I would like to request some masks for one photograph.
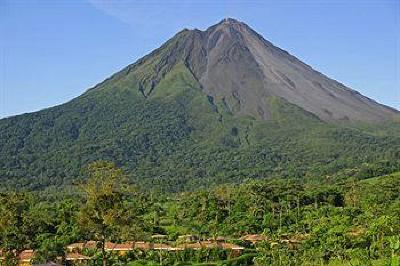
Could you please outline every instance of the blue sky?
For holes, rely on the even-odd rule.
[[[276,45],[296,56],[319,71],[384,104],[400,109],[400,0],[330,1],[171,1],[134,1],[74,0],[42,1],[0,0],[0,117],[35,111],[66,102],[159,46],[183,28],[194,28],[205,29],[226,17],[233,17],[246,23]]]

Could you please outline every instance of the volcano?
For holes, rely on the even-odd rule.
[[[210,184],[241,181],[246,178],[261,178],[278,175],[300,177],[334,173],[363,163],[394,158],[399,142],[399,111],[375,101],[318,72],[308,65],[266,40],[247,25],[232,18],[227,18],[205,30],[182,30],[160,47],[87,91],[82,95],[65,104],[33,113],[16,116],[0,120],[0,182],[5,184],[4,188],[19,188],[38,189],[54,185],[63,186],[83,177],[81,169],[91,160],[112,160],[129,172],[131,179],[149,186],[160,185],[174,191]],[[359,154],[363,154],[363,158],[357,159]]]
[[[245,24],[231,18],[227,18],[204,31],[196,30],[184,30],[180,32],[159,49],[125,70],[127,74],[124,78],[134,75],[138,76],[139,88],[143,93],[143,97],[150,97],[163,77],[180,63],[188,70],[201,87],[202,92],[215,101],[222,101],[228,110],[237,115],[248,115],[256,118],[267,119],[271,118],[271,108],[268,102],[269,97],[278,97],[305,110],[317,116],[324,121],[372,121],[377,122],[392,118],[397,112],[393,109],[383,106],[338,82],[331,79],[316,71],[293,56],[269,42]],[[151,64],[152,71],[146,71]],[[137,73],[147,73],[142,76]]]

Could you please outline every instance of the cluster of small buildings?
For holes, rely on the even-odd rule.
[[[232,256],[237,256],[241,254],[245,248],[234,244],[225,242],[220,239],[203,241],[199,241],[197,237],[189,235],[183,236],[180,237],[175,245],[171,245],[166,243],[161,243],[166,236],[160,235],[156,235],[151,238],[156,241],[162,241],[158,243],[141,241],[134,241],[122,243],[118,243],[106,242],[104,247],[106,252],[115,252],[122,256],[126,255],[127,252],[135,250],[140,250],[145,251],[150,250],[174,252],[190,249],[194,250],[209,249],[215,249],[219,248],[221,249],[230,250]],[[87,262],[91,260],[92,258],[81,254],[84,249],[91,250],[99,249],[98,242],[96,241],[88,241],[84,242],[80,242],[71,244],[66,247],[65,261],[69,264],[74,263]],[[31,266],[36,253],[32,250],[23,250],[18,256],[18,266]],[[0,266],[5,260],[5,256],[0,252]],[[59,265],[57,264],[45,264],[48,265]],[[58,261],[62,260],[60,257]]]
[[[20,266],[31,265],[30,263],[34,256],[34,251],[32,250],[25,250],[18,254],[18,265]],[[0,251],[0,264],[1,266],[4,261],[5,263],[6,257],[5,259],[6,253],[5,255],[1,249]]]
[[[218,248],[227,250],[231,250],[233,255],[240,255],[245,248],[231,243],[224,242],[211,240],[205,241],[200,241],[185,243],[177,243],[176,245],[172,245],[165,243],[156,243],[140,241],[132,242],[119,243],[105,242],[105,250],[108,252],[116,252],[124,256],[127,252],[139,249],[144,251],[149,250],[168,251],[172,252],[177,251],[182,251],[188,249],[196,250],[207,249],[216,249]],[[76,253],[80,252],[84,249],[97,249],[97,241],[88,241],[86,242],[74,243],[67,246],[67,251],[71,253]]]
[[[199,240],[197,236],[189,235],[179,236],[177,241],[172,245],[166,242],[167,235],[152,235],[152,242],[138,241],[134,241],[122,243],[118,243],[106,242],[104,247],[106,252],[115,252],[122,256],[126,255],[127,252],[135,250],[140,250],[145,251],[150,250],[174,252],[186,250],[219,249],[229,250],[233,257],[241,255],[245,248],[241,246],[227,242],[225,237],[219,237],[203,241]],[[87,241],[86,242],[82,242],[70,244],[66,248],[65,260],[68,264],[80,262],[89,262],[92,258],[81,254],[83,250],[91,250],[100,249],[97,241]],[[295,248],[309,235],[301,235],[296,238],[283,235],[281,235],[279,242],[270,241],[265,235],[253,234],[249,234],[240,238],[240,240],[256,244],[259,242],[268,241],[272,247],[280,243],[287,244],[291,248]],[[25,266],[32,265],[32,261],[35,255],[34,250],[25,250],[18,255],[19,266]],[[2,254],[0,249],[0,266],[4,260],[5,262],[4,254]],[[57,264],[46,264],[49,265],[59,265]]]
[[[268,237],[264,235],[254,234],[250,234],[240,238],[241,240],[250,242],[254,244],[258,243],[259,242],[266,241],[271,245],[269,246],[273,247],[279,244],[283,244],[287,245],[290,249],[295,249],[306,239],[311,235],[307,234],[299,234],[290,236],[287,234],[281,234],[279,238],[279,239],[272,240],[274,239],[269,239]]]
[[[35,256],[35,254],[34,250],[25,250],[20,253],[19,253],[17,258],[18,262],[18,266],[29,266],[33,265],[32,263]],[[90,260],[90,257],[88,257],[78,253],[67,253],[65,256],[65,260],[67,263],[70,262],[85,262]],[[1,263],[6,262],[5,254],[3,254],[0,250],[0,265],[4,265]],[[49,266],[52,265],[56,266],[60,264],[52,263],[45,264]]]

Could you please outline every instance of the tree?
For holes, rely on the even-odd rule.
[[[38,204],[34,210],[37,214],[35,219],[36,227],[40,228],[47,225],[36,237],[36,242],[35,262],[46,262],[53,261],[58,258],[61,258],[61,261],[65,262],[65,246],[79,239],[80,238],[78,227],[76,223],[76,214],[78,210],[78,203],[66,198],[64,201],[54,203],[44,202],[42,204]],[[41,207],[40,205],[45,205]]]
[[[33,229],[30,225],[29,211],[32,204],[32,198],[23,193],[9,193],[7,194],[0,194],[0,239],[1,247],[5,252],[7,257],[9,257],[13,265],[14,264],[20,252],[26,248],[34,238],[34,233]]]
[[[113,163],[104,161],[97,161],[89,165],[88,170],[89,177],[87,182],[83,187],[86,198],[86,202],[78,214],[78,222],[82,230],[99,242],[101,250],[103,265],[106,265],[107,258],[105,248],[105,244],[113,238],[118,238],[118,233],[124,230],[124,228],[132,224],[134,220],[134,212],[127,209],[127,205],[124,201],[128,195],[126,183],[126,178],[122,170],[118,168]]]
[[[57,258],[61,257],[62,262],[65,262],[65,246],[66,244],[61,237],[58,236],[53,234],[40,234],[37,239],[40,244],[35,251],[35,263],[38,262],[43,262],[43,263],[56,260]]]

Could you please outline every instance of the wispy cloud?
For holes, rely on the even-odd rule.
[[[194,16],[189,17],[185,10],[194,4],[190,1],[128,1],[92,0],[85,0],[90,4],[97,9],[106,14],[115,18],[116,19],[133,27],[141,27],[148,28],[172,26],[172,28],[179,25],[174,23],[178,21],[186,22],[190,22]],[[171,8],[172,5],[175,8]]]

